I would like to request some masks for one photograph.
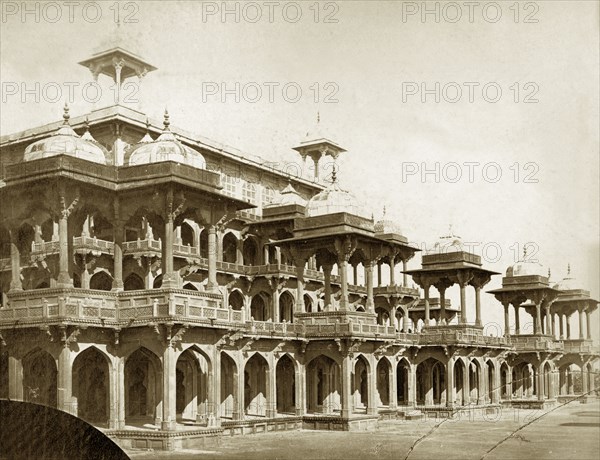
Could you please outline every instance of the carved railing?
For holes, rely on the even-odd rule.
[[[95,237],[83,236],[78,237],[74,237],[73,242],[74,252],[97,252],[99,256],[100,253],[108,254],[113,254],[114,250],[114,243],[111,241],[102,240]]]
[[[31,256],[58,254],[60,249],[60,245],[58,240],[54,241],[32,242],[31,249]]]
[[[123,252],[127,254],[128,253],[151,252],[160,252],[162,249],[162,244],[161,240],[145,239],[143,240],[139,239],[134,241],[127,241],[123,243]]]
[[[552,336],[538,335],[532,334],[534,335],[511,335],[510,338],[511,344],[515,347],[516,351],[561,351],[564,349],[563,342],[555,340]]]
[[[563,341],[563,344],[565,353],[589,353],[596,354],[599,352],[599,348],[594,345],[593,341],[588,339],[576,340],[570,340],[568,339]]]

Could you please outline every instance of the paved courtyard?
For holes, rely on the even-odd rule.
[[[168,453],[164,452],[128,451],[132,459],[189,459],[193,458],[214,459],[238,459],[242,460],[259,459],[395,459],[429,460],[433,458],[454,459],[505,459],[538,458],[563,460],[568,459],[598,459],[600,450],[600,401],[595,401],[587,404],[571,403],[553,410],[542,416],[542,411],[505,409],[499,417],[487,416],[487,420],[481,415],[472,417],[464,416],[457,420],[430,420],[418,422],[390,421],[380,422],[377,430],[373,432],[354,432],[302,431],[230,437],[222,438],[220,445],[209,450],[198,450]]]

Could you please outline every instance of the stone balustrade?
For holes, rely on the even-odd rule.
[[[562,341],[556,341],[552,336],[536,334],[529,335],[510,335],[510,341],[517,351],[562,351],[564,348]]]

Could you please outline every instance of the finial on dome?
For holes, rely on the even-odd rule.
[[[146,117],[146,122],[145,120],[146,128],[146,133],[149,134],[150,128],[150,124],[149,119],[150,118]]]
[[[571,270],[570,263],[568,263],[568,271],[567,275],[570,275],[571,274]]]
[[[332,184],[333,184],[337,182],[337,174],[335,165],[333,165],[332,176]]]
[[[164,129],[165,131],[169,131],[170,122],[169,118],[169,114],[167,108],[165,108],[164,117]]]
[[[551,276],[551,270],[552,269],[548,268],[548,277],[550,280]]]
[[[523,260],[525,261],[527,254],[527,246],[526,244],[523,248]]]
[[[317,114],[317,124],[321,123],[320,122],[320,111],[318,111]]]
[[[374,215],[375,214],[371,213],[371,221],[374,221]]]
[[[386,207],[384,204],[383,209],[383,216],[381,217],[385,218],[386,214]]]
[[[64,120],[63,124],[65,125],[69,125],[69,119],[70,119],[68,103],[67,105],[66,101],[64,106],[63,113],[63,120]]]

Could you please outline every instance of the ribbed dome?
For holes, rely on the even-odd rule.
[[[89,130],[81,137],[73,130],[69,124],[70,119],[68,106],[65,105],[63,117],[64,121],[63,125],[51,136],[33,143],[26,148],[23,159],[25,161],[31,161],[43,158],[47,158],[59,155],[66,155],[101,164],[106,164],[106,156],[108,153],[105,148],[95,141],[89,132]]]
[[[390,219],[386,219],[386,209],[384,206],[382,218],[374,224],[374,230],[376,234],[394,234],[403,235],[400,225]]]
[[[569,264],[567,276],[561,280],[561,281],[554,285],[554,289],[563,290],[563,291],[570,290],[580,289],[575,278],[571,277],[570,270],[570,266]]]
[[[461,252],[465,250],[463,242],[460,236],[455,235],[450,226],[448,234],[443,236],[440,236],[436,242],[435,241],[430,249],[426,250],[428,254],[441,254],[446,253]]]
[[[308,203],[306,213],[308,217],[312,217],[343,212],[362,217],[366,219],[372,219],[366,209],[357,199],[353,194],[340,188],[336,180],[336,174],[334,169],[331,185],[310,199]]]
[[[298,193],[290,182],[285,188],[276,195],[272,202],[264,207],[272,207],[292,205],[297,205],[305,207],[307,204],[307,200]]]
[[[169,161],[185,164],[201,169],[205,169],[206,162],[203,156],[198,152],[193,149],[182,144],[169,129],[170,124],[168,112],[165,110],[164,121],[164,130],[157,139],[153,141],[148,132],[142,140],[130,148],[125,157],[125,164],[130,166],[160,162]]]

